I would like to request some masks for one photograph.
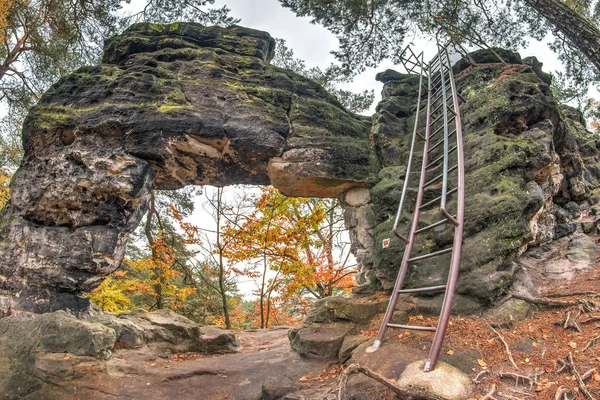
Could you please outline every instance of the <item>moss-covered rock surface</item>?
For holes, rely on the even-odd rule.
[[[563,208],[568,204],[586,203],[589,199],[593,200],[600,176],[597,166],[599,139],[585,128],[585,121],[575,110],[560,106],[553,97],[548,86],[548,77],[541,72],[541,63],[531,58],[526,65],[516,53],[497,51],[507,63],[503,63],[493,54],[486,50],[470,54],[477,65],[472,66],[465,59],[454,66],[458,90],[465,101],[461,106],[466,178],[465,224],[462,259],[455,308],[457,312],[470,313],[488,307],[507,292],[513,281],[515,271],[513,260],[529,247],[561,237],[574,231],[573,215]],[[392,230],[398,200],[406,177],[407,157],[410,148],[419,84],[417,77],[387,71],[377,76],[384,83],[383,98],[373,118],[373,138],[382,167],[371,193],[379,224],[375,229],[374,270],[378,279],[368,283],[374,288],[392,289],[405,244],[393,235]],[[407,278],[408,287],[430,286],[444,283],[447,277],[450,255],[417,262],[410,267]],[[446,248],[452,244],[453,230],[444,225],[418,236],[413,255],[419,255]],[[419,141],[407,195],[408,207],[411,212],[416,196],[417,180],[422,154],[422,141]],[[420,227],[436,222],[442,216],[434,206],[422,211]],[[440,297],[416,299],[426,313],[428,304],[442,305]],[[426,190],[424,202],[439,196],[441,192],[440,185]],[[408,232],[410,214],[401,216],[401,232]],[[456,210],[455,196],[449,198],[449,210]],[[456,187],[456,179],[450,179],[449,188]],[[442,171],[432,170],[428,180]],[[420,114],[420,126],[426,116]]]

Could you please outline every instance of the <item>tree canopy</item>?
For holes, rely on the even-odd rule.
[[[558,54],[565,67],[566,75],[558,77],[579,95],[587,84],[600,81],[600,31],[597,26],[600,21],[600,7],[598,3],[585,0],[508,0],[504,2],[477,0],[456,0],[428,1],[406,0],[279,0],[283,6],[289,8],[299,16],[311,17],[313,22],[323,25],[338,37],[341,48],[333,53],[341,61],[346,73],[352,74],[377,65],[386,58],[398,64],[401,50],[416,34],[437,38],[442,42],[451,39],[465,43],[495,46],[516,50],[519,46],[525,46],[530,39],[541,40],[551,33],[554,38],[551,48]]]

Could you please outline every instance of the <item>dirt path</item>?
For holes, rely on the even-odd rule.
[[[91,368],[79,379],[64,382],[59,386],[47,386],[30,399],[79,399],[86,400],[126,398],[134,399],[205,400],[229,399],[234,400],[256,400],[273,398],[287,394],[289,399],[335,399],[336,379],[317,378],[330,366],[327,362],[302,358],[290,349],[287,337],[287,328],[277,328],[264,331],[247,331],[235,332],[242,345],[240,353],[216,356],[205,356],[192,354],[180,355],[157,355],[144,350],[116,350],[105,370],[95,371]]]

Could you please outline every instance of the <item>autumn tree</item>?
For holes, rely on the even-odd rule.
[[[11,176],[10,172],[5,168],[0,168],[0,210],[6,205],[10,198],[10,193],[9,184]]]
[[[255,204],[255,210],[243,219],[243,223],[230,226],[224,235],[232,240],[234,244],[226,254],[231,260],[253,266],[259,277],[257,292],[260,327],[265,328],[269,326],[275,300],[281,296],[302,298],[307,294],[320,298],[330,296],[353,285],[353,266],[348,264],[349,254],[348,246],[338,241],[343,228],[338,206],[335,200],[299,198],[288,198],[273,188],[262,188],[262,194]]]
[[[183,222],[182,214],[187,215],[193,211],[193,199],[195,191],[192,189],[179,192],[156,192],[152,194],[149,208],[144,223],[134,234],[130,240],[125,259],[120,269],[107,278],[101,285],[90,294],[90,299],[106,311],[121,312],[133,307],[141,307],[149,310],[167,308],[177,310],[184,307],[187,297],[196,291],[195,286],[188,284],[184,279],[185,266],[190,258],[190,247],[200,245],[197,229]],[[180,212],[173,204],[175,203],[180,207]]]

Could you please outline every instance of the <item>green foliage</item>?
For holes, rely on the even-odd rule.
[[[314,80],[332,94],[350,111],[357,113],[363,112],[368,110],[373,102],[374,98],[374,90],[368,90],[358,93],[345,90],[339,88],[339,84],[350,81],[350,79],[344,72],[340,66],[332,64],[323,70],[319,67],[307,68],[304,61],[295,57],[292,49],[288,48],[285,40],[280,39],[276,39],[276,52],[271,64],[288,69]]]
[[[558,74],[557,78],[567,99],[582,98],[581,93],[587,90],[588,85],[600,81],[598,71],[575,44],[568,40],[563,31],[552,26],[538,13],[531,0],[521,0],[502,2],[472,2],[464,0],[422,1],[404,0],[357,1],[353,0],[279,0],[283,6],[289,8],[299,16],[311,17],[313,23],[321,24],[337,36],[340,43],[340,49],[333,54],[341,61],[345,73],[351,75],[361,71],[366,67],[375,67],[385,58],[399,64],[401,51],[411,37],[423,36],[444,42],[450,39],[468,44],[496,46],[514,50],[521,46],[525,47],[531,39],[542,40],[551,32],[556,39],[550,46],[558,55],[565,68],[565,73]],[[579,14],[582,19],[597,27],[600,20],[600,7],[598,2],[570,0],[563,3]]]

